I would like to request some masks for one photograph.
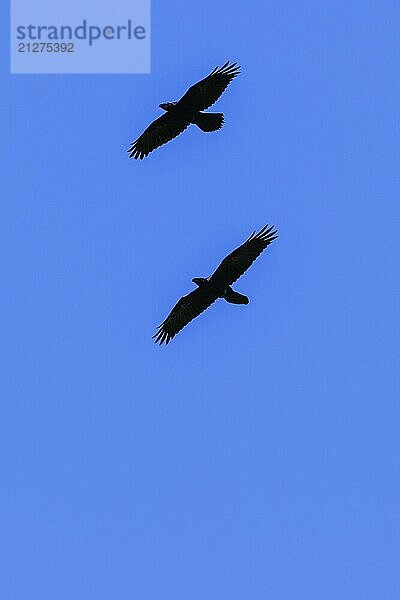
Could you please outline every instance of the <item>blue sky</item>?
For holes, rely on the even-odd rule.
[[[0,416],[1,597],[10,600],[157,598],[181,600],[395,599],[399,597],[399,456],[398,299],[399,283],[398,7],[395,2],[250,2],[239,4],[204,1],[200,7],[178,0],[152,4],[152,75],[9,76],[8,11],[1,5],[2,150],[1,255],[3,345]],[[152,345],[151,334],[179,297],[192,289],[191,277],[209,275],[222,257],[267,221],[279,227],[280,236],[235,287],[250,297],[249,306],[215,305],[177,336],[166,349]],[[188,86],[228,59],[239,61],[243,70],[216,106],[225,113],[225,128],[213,135],[193,128],[140,163],[127,160],[127,146],[159,112],[158,103],[177,99]]]

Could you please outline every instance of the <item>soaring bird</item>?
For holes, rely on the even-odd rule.
[[[213,274],[206,278],[196,276],[192,280],[198,287],[181,298],[173,308],[165,320],[158,326],[153,338],[161,346],[165,341],[167,345],[181,329],[205,310],[219,298],[225,299],[228,303],[237,304],[249,304],[249,298],[233,290],[231,286],[252,264],[263,251],[268,246],[278,237],[276,227],[265,225],[257,234],[255,230],[245,242],[224,258]]]
[[[196,124],[203,132],[210,132],[222,128],[224,117],[222,113],[206,113],[202,112],[214,104],[222,94],[231,81],[240,73],[240,67],[236,64],[228,61],[220,68],[216,67],[208,76],[190,87],[179,101],[162,103],[158,106],[165,111],[163,115],[151,123],[143,133],[132,144],[129,151],[129,158],[142,159],[155,149],[171,140],[180,134],[191,124]]]

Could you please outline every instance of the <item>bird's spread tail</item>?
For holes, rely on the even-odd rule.
[[[219,129],[223,126],[224,117],[222,113],[205,113],[199,112],[193,122],[195,124],[204,132],[211,132]]]
[[[241,294],[235,291],[230,287],[229,287],[225,293],[224,295],[224,299],[229,303],[238,304],[248,304],[249,300],[247,296]]]

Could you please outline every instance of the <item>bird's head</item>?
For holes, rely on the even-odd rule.
[[[192,281],[194,283],[199,287],[200,287],[206,283],[207,281],[207,279],[206,278],[202,278],[196,277],[197,278],[193,278]]]
[[[167,103],[163,103],[159,104],[159,107],[164,110],[167,111],[169,110],[176,105],[176,102],[165,102]]]

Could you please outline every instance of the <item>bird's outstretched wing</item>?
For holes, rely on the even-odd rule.
[[[140,136],[137,140],[133,142],[129,150],[129,158],[142,159],[155,149],[171,140],[180,134],[189,126],[190,122],[188,121],[176,119],[168,112],[167,112],[151,123],[147,128]]]
[[[182,106],[187,106],[194,110],[199,111],[205,110],[214,104],[222,94],[231,81],[240,73],[240,67],[235,63],[230,64],[228,60],[221,68],[216,67],[207,77],[193,85],[189,89],[181,99],[178,104]]]
[[[155,342],[161,345],[165,342],[167,344],[179,331],[216,301],[217,296],[211,295],[206,291],[202,290],[201,288],[197,288],[180,299],[171,311],[167,318],[159,325],[153,338]]]
[[[267,246],[273,242],[278,237],[276,227],[265,225],[258,233],[254,232],[251,235],[245,242],[226,257],[225,257],[211,277],[211,280],[226,285],[232,285],[251,265]]]

